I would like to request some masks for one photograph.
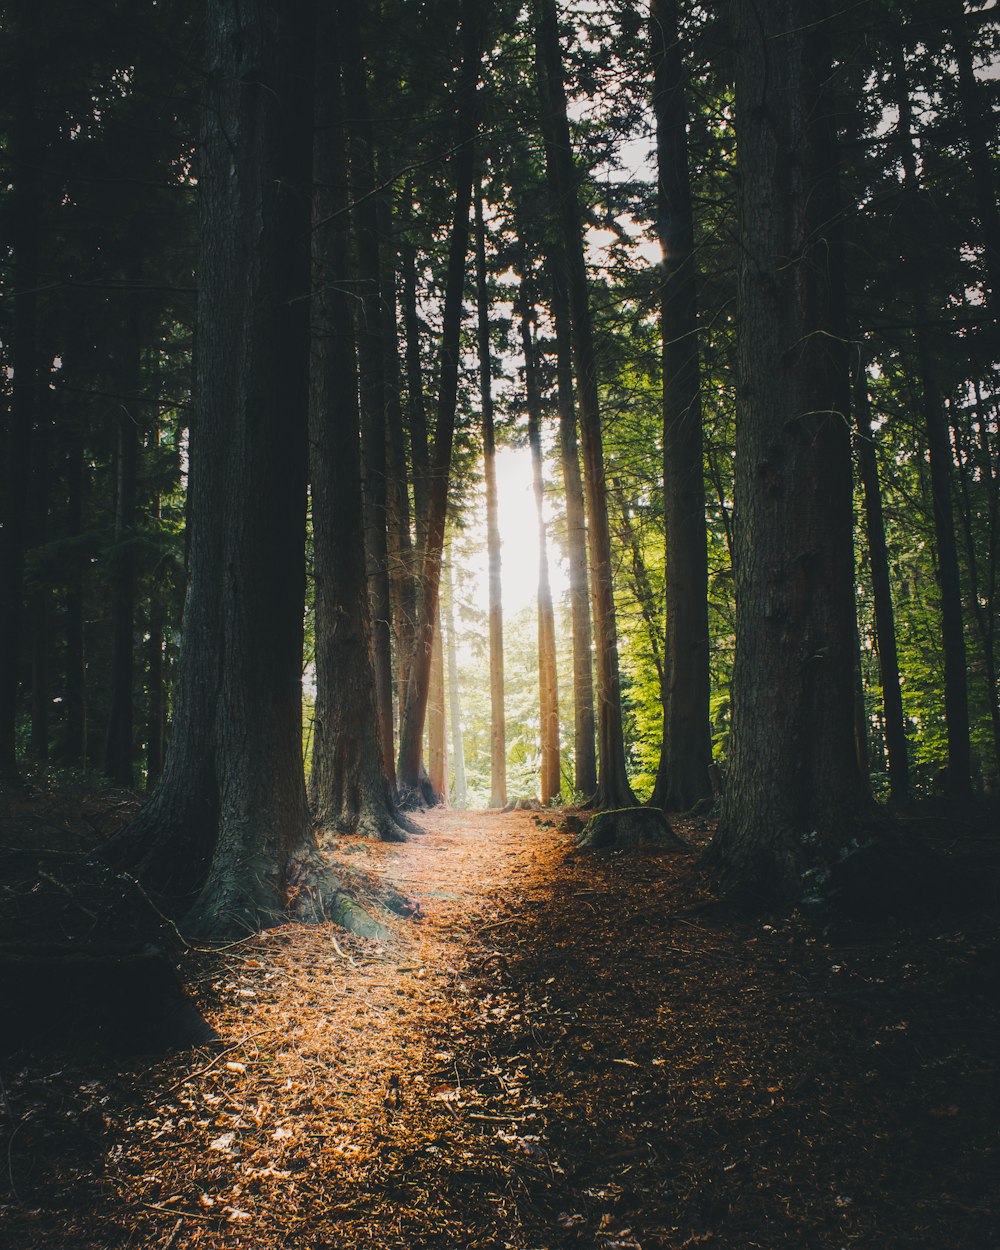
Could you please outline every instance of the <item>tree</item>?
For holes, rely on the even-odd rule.
[[[737,652],[733,680],[733,727],[722,816],[709,855],[723,892],[786,902],[823,890],[852,840],[864,834],[875,815],[855,755],[853,708],[855,633],[848,369],[840,251],[836,140],[828,94],[830,75],[827,22],[821,0],[804,5],[785,0],[738,5],[737,109],[741,127],[738,152],[740,246],[736,514]]]
[[[201,254],[196,405],[190,440],[190,558],[173,730],[163,777],[143,811],[107,848],[112,859],[132,866],[147,885],[182,911],[187,930],[215,937],[234,935],[276,921],[291,905],[290,884],[312,879],[325,897],[306,799],[301,752],[301,672],[308,391],[312,55],[316,32],[309,0],[278,6],[268,0],[211,0],[208,11],[208,86],[200,164]],[[298,906],[306,905],[312,890],[297,890]]]
[[[324,138],[316,145],[313,247],[314,312],[310,412],[310,471],[314,552],[316,685],[315,728],[309,794],[316,819],[326,828],[396,841],[403,840],[410,826],[395,808],[391,778],[386,774],[374,663],[372,604],[366,572],[359,396],[349,264],[348,189],[337,13],[323,11],[317,24],[316,129]]]
[[[475,200],[475,232],[477,299],[477,341],[479,357],[480,399],[482,414],[483,463],[486,494],[487,555],[489,572],[489,655],[491,718],[490,751],[491,788],[490,803],[491,807],[503,807],[507,801],[506,770],[506,740],[504,698],[504,670],[501,547],[498,523],[494,413],[492,389],[492,363],[489,298],[481,186]]]
[[[651,0],[649,21],[653,52],[658,169],[657,232],[663,251],[661,310],[663,413],[663,468],[666,547],[666,641],[664,655],[664,718],[660,766],[651,802],[669,810],[686,810],[710,794],[708,582],[696,263],[687,146],[687,111],[677,0]]]

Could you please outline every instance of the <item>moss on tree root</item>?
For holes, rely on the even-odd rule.
[[[577,846],[589,849],[612,847],[631,849],[647,846],[670,851],[690,851],[687,844],[672,828],[664,813],[658,808],[633,806],[599,811],[589,819],[577,838]]]

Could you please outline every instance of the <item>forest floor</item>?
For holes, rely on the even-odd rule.
[[[800,915],[765,920],[737,915],[715,903],[694,854],[578,852],[560,814],[433,811],[420,815],[427,832],[400,846],[340,839],[332,853],[372,895],[387,881],[420,906],[410,918],[386,917],[392,937],[380,946],[325,925],[280,927],[218,952],[189,951],[181,971],[225,1047],[141,1060],[60,1052],[16,1054],[1,1060],[0,1243],[23,1250],[95,1248],[443,1248],[646,1250],[863,1247],[867,1250],[993,1250],[1000,1245],[1000,940],[995,909],[923,916],[916,922],[831,927]],[[0,827],[0,858],[22,848],[32,822],[70,831],[80,807],[47,808],[39,801]],[[705,821],[680,828],[697,847],[712,830]]]

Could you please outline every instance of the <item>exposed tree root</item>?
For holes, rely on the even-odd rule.
[[[662,850],[687,851],[691,849],[673,830],[663,812],[656,808],[633,806],[600,811],[590,818],[577,837],[577,846],[589,849],[599,849],[613,846],[622,849],[635,849],[641,846],[654,846]]]

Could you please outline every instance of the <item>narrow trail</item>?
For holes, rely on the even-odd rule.
[[[226,1250],[557,1250],[679,1250],[702,1245],[729,1250],[1000,1246],[1000,1226],[990,1194],[1000,1150],[997,1084],[984,1096],[984,1071],[996,1072],[997,1002],[948,989],[957,940],[937,929],[833,937],[795,917],[767,922],[737,918],[716,907],[692,855],[578,853],[558,814],[444,812],[422,814],[425,833],[400,846],[339,839],[332,853],[362,895],[397,889],[420,907],[414,915],[388,918],[392,937],[381,947],[328,926],[287,925],[218,953],[191,953],[184,974],[227,1045],[223,1054],[179,1054],[153,1063],[44,1058],[5,1080],[14,1129],[1,1144],[0,1242],[26,1250],[183,1250],[192,1247]],[[682,830],[695,846],[709,836],[705,825]]]

